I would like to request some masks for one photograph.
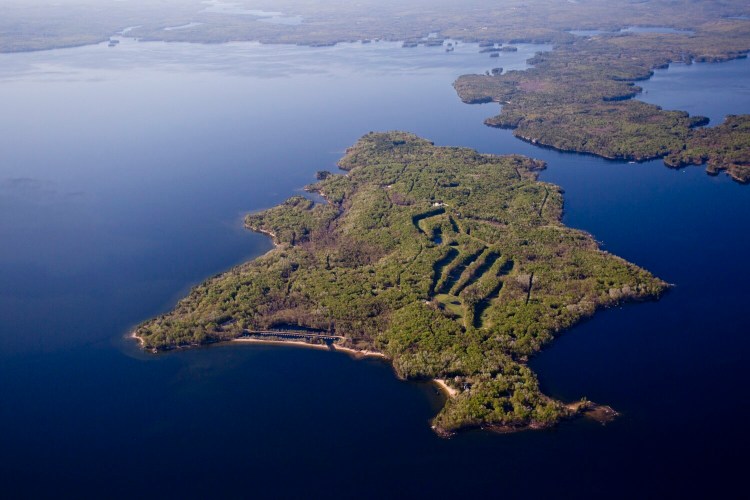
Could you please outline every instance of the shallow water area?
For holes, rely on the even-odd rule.
[[[123,41],[117,47],[95,46],[35,53],[0,55],[0,152],[0,317],[0,422],[3,426],[1,478],[9,495],[48,496],[61,492],[131,496],[137,492],[174,496],[302,495],[381,496],[394,492],[424,496],[477,495],[501,488],[504,494],[542,496],[580,489],[624,497],[647,491],[659,494],[732,486],[748,442],[742,425],[750,411],[739,395],[749,380],[744,364],[750,354],[743,313],[748,297],[744,284],[750,277],[744,215],[750,212],[750,191],[722,176],[710,178],[699,167],[674,172],[655,162],[632,165],[538,148],[482,124],[499,106],[461,104],[450,84],[462,73],[483,73],[495,66],[521,70],[530,54],[550,47],[519,45],[519,51],[490,61],[475,45],[459,43],[451,54],[440,47],[403,48],[397,43],[344,44],[320,48],[234,43],[220,46]],[[678,286],[661,301],[605,311],[564,335],[531,363],[548,394],[570,401],[585,396],[623,412],[623,417],[604,428],[582,419],[549,431],[500,436],[476,430],[446,441],[433,435],[428,424],[442,402],[434,386],[396,381],[389,366],[377,360],[354,361],[347,355],[291,347],[227,345],[149,355],[123,336],[134,324],[170,308],[194,283],[271,249],[269,239],[242,229],[242,214],[276,205],[313,180],[316,170],[333,169],[344,150],[369,130],[407,129],[444,145],[470,146],[484,152],[526,154],[549,161],[541,179],[561,185],[566,191],[565,223],[593,233],[605,249],[643,266]],[[742,72],[727,71],[724,86],[741,90]],[[694,68],[732,68],[731,63]]]

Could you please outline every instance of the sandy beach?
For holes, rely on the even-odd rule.
[[[334,351],[340,351],[348,353],[353,355],[356,357],[375,357],[384,359],[388,358],[384,354],[376,351],[363,350],[359,350],[351,348],[344,347],[334,344],[333,343]]]
[[[300,347],[310,348],[322,350],[330,350],[327,345],[317,344],[312,344],[307,342],[301,341],[270,340],[243,337],[231,340],[231,342],[237,342],[252,343],[270,345],[290,345]]]
[[[444,379],[433,379],[433,382],[444,392],[450,397],[455,397],[458,393],[458,391],[449,386]]]
[[[277,242],[277,237],[275,233],[271,231],[257,228],[253,228],[248,226],[243,223],[244,227],[250,231],[254,232],[268,236],[271,240],[274,248],[278,248],[282,245]]]
[[[314,344],[303,341],[269,340],[243,337],[243,338],[232,339],[232,342],[245,342],[270,345],[292,345],[294,346],[310,348],[335,352],[344,352],[352,355],[355,357],[376,357],[385,359],[387,357],[383,354],[375,351],[363,350],[358,350],[341,346],[334,344],[331,346],[320,344]]]

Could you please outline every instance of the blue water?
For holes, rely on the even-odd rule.
[[[490,61],[473,45],[461,44],[449,55],[439,48],[402,49],[386,42],[311,49],[240,44],[213,46],[124,42],[114,49],[100,46],[27,54],[0,55],[0,302],[0,461],[0,479],[6,496],[237,496],[532,495],[600,493],[618,497],[728,491],[743,478],[749,410],[743,399],[750,348],[745,331],[750,242],[745,235],[750,191],[723,176],[707,177],[699,167],[674,172],[655,162],[632,165],[540,149],[481,123],[497,106],[461,104],[450,85],[461,73],[520,68],[537,47],[526,46]],[[560,184],[566,191],[565,223],[591,232],[610,251],[639,264],[678,286],[661,301],[605,311],[563,336],[532,362],[547,394],[564,399],[588,398],[615,406],[624,416],[605,428],[583,420],[565,423],[550,431],[505,435],[471,432],[443,441],[427,425],[442,402],[430,385],[397,381],[386,363],[354,360],[345,355],[287,347],[221,346],[148,356],[122,337],[132,325],[169,308],[196,282],[270,249],[267,239],[241,229],[241,214],[277,204],[312,180],[315,170],[332,168],[344,149],[369,130],[407,129],[442,144],[471,146],[485,152],[530,154],[550,162],[542,179]],[[692,79],[708,95],[716,93],[707,74],[726,65],[695,65]],[[660,87],[656,77],[648,94],[668,109],[677,105],[668,82]],[[728,70],[724,86],[746,93],[748,80]],[[691,114],[712,114],[711,98],[691,110]]]
[[[660,105],[666,109],[687,111],[692,115],[700,115],[709,117],[711,126],[720,124],[726,115],[747,113],[750,108],[750,87],[747,83],[750,78],[750,65],[745,58],[718,64],[673,64],[665,69],[656,70],[652,79],[637,84],[644,89],[638,98],[646,102]],[[700,81],[699,85],[694,84],[696,80]]]

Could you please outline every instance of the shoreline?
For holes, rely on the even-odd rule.
[[[269,250],[269,252],[281,247],[281,244],[277,242],[276,234],[271,231],[252,227],[243,222],[243,225],[246,229],[256,233],[262,234],[269,237],[274,247],[273,249]],[[254,260],[256,259],[251,259]]]
[[[382,353],[376,351],[364,350],[359,350],[352,348],[345,347],[333,344],[333,351],[339,351],[347,353],[352,355],[356,358],[373,357],[387,360],[388,359],[386,355]]]
[[[136,330],[134,330],[128,334],[127,337],[128,338],[134,339],[138,341],[140,349],[144,347],[144,340],[136,335]]]
[[[340,346],[336,344],[327,345],[319,344],[314,344],[302,341],[268,340],[244,337],[230,340],[229,342],[235,342],[252,343],[260,345],[272,345],[281,346],[285,345],[289,346],[321,350],[325,350],[331,352],[342,352],[349,355],[356,360],[367,358],[375,358],[387,361],[391,361],[386,355],[380,352],[367,350],[359,350],[352,348]],[[446,398],[450,399],[456,397],[459,393],[459,391],[449,386],[446,380],[441,378],[436,378],[430,380]],[[442,435],[440,431],[433,426],[433,430]]]
[[[235,342],[252,343],[268,345],[287,345],[324,350],[330,350],[327,345],[319,344],[312,344],[307,342],[301,341],[268,340],[244,337],[246,338],[236,338],[229,341],[230,342]]]
[[[322,344],[315,344],[303,341],[295,340],[271,340],[243,337],[229,340],[228,342],[232,342],[251,343],[261,345],[265,345],[288,346],[330,351],[331,352],[341,352],[349,355],[355,359],[374,358],[391,361],[386,355],[378,351],[364,350],[360,350],[335,344],[328,345]],[[444,378],[436,378],[430,380],[446,397],[451,398],[456,397],[460,392],[449,386]],[[126,336],[137,341],[142,349],[145,341],[137,336],[135,330]]]
[[[388,359],[386,355],[377,351],[361,350],[345,347],[334,344],[329,345],[323,344],[313,344],[308,342],[296,340],[269,340],[244,337],[230,340],[229,342],[240,342],[270,345],[286,345],[323,350],[334,352],[343,352],[351,355],[356,358],[360,358],[371,357],[383,359]]]

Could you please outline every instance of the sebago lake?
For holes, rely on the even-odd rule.
[[[142,43],[124,38],[119,45],[0,55],[0,396],[0,478],[4,494],[13,497],[86,496],[253,497],[356,496],[471,497],[490,490],[497,497],[577,496],[581,492],[633,498],[728,493],[743,484],[746,471],[750,340],[747,317],[750,276],[750,189],[722,175],[709,178],[701,167],[670,171],[659,161],[632,164],[542,149],[513,138],[511,131],[486,128],[482,120],[498,112],[497,104],[464,105],[450,86],[460,74],[525,68],[525,59],[549,46],[519,45],[519,51],[491,59],[474,45],[459,43],[451,54],[438,47],[401,48],[398,43],[345,44],[321,48],[236,43],[221,45]],[[345,354],[285,346],[221,345],[154,355],[142,352],[126,334],[137,323],[167,310],[197,282],[270,250],[270,240],[242,228],[242,215],[278,204],[314,180],[316,170],[333,169],[346,148],[368,131],[411,130],[439,145],[466,146],[488,153],[522,153],[549,162],[541,178],[565,189],[565,224],[591,232],[606,250],[646,268],[676,286],[660,301],[610,309],[565,333],[531,362],[545,393],[565,401],[586,398],[618,409],[622,416],[606,426],[583,419],[565,422],[551,430],[501,435],[475,430],[442,440],[428,426],[443,397],[432,384],[397,381],[389,365],[375,359],[355,360]],[[674,65],[642,83],[642,100],[710,117],[715,125],[728,113],[750,113],[750,61],[742,59],[720,64]]]

